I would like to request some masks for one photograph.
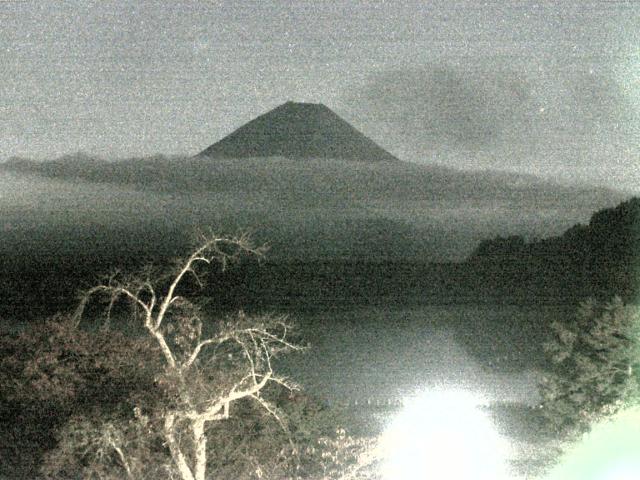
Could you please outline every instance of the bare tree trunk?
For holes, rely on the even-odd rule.
[[[175,438],[174,433],[175,415],[168,413],[165,419],[164,430],[165,438],[174,462],[178,469],[182,480],[195,480],[194,476],[186,461],[186,460]]]
[[[205,480],[206,466],[206,442],[207,440],[204,431],[205,421],[199,419],[192,422],[192,428],[194,440],[195,458],[195,480]]]

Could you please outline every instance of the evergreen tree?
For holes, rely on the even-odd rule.
[[[591,299],[581,304],[574,318],[569,323],[553,322],[551,339],[544,345],[551,366],[540,384],[542,414],[552,431],[562,436],[583,433],[600,417],[613,413],[623,406],[637,401],[640,376],[640,317],[636,306],[624,304],[618,296],[610,302],[602,305]]]

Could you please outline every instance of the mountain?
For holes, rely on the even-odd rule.
[[[606,188],[562,185],[535,177],[495,172],[462,171],[440,166],[402,162],[383,150],[323,105],[289,102],[253,120],[197,156],[168,158],[163,156],[106,161],[82,153],[39,162],[16,158],[0,165],[0,259],[20,251],[23,258],[54,248],[57,255],[75,259],[81,251],[95,258],[98,252],[115,261],[122,257],[122,252],[137,252],[141,258],[158,251],[177,252],[190,231],[212,227],[221,232],[253,231],[258,242],[268,242],[272,247],[269,259],[356,259],[360,261],[405,261],[420,262],[462,260],[469,255],[481,240],[497,235],[521,235],[526,238],[556,236],[573,224],[587,220],[593,211],[615,205],[629,196]]]
[[[221,231],[249,230],[256,232],[258,239],[272,244],[270,258],[389,258],[425,261],[463,260],[481,240],[497,235],[522,235],[527,238],[556,236],[575,223],[587,221],[593,211],[615,205],[629,197],[625,193],[587,186],[564,186],[533,177],[487,172],[461,171],[434,165],[420,165],[401,161],[387,162],[269,157],[238,159],[199,157],[168,158],[158,157],[103,162],[77,155],[40,162],[17,159],[0,165],[0,225],[11,225],[0,233],[0,249],[23,248],[40,236],[50,246],[54,231],[65,231],[66,238],[60,237],[59,249],[69,250],[75,237],[85,242],[87,236],[100,240],[133,238],[126,249],[146,244],[145,249],[156,249],[145,241],[163,230],[174,232],[174,240],[195,228],[212,226]],[[116,225],[124,229],[115,236],[107,232]],[[173,243],[167,232],[163,243]],[[116,253],[116,247],[104,247]]]
[[[0,165],[0,282],[6,297],[0,304],[0,316],[42,304],[49,314],[63,307],[56,299],[71,299],[78,287],[95,282],[95,275],[118,268],[131,269],[149,262],[163,263],[186,251],[192,232],[212,229],[224,233],[250,231],[257,244],[268,243],[270,268],[256,267],[238,271],[236,280],[221,276],[216,296],[230,295],[229,304],[243,306],[248,299],[257,302],[318,297],[322,291],[330,302],[332,297],[384,299],[400,294],[421,299],[425,295],[460,299],[471,294],[489,297],[500,291],[506,299],[517,285],[526,299],[534,293],[552,299],[559,291],[590,292],[588,278],[597,267],[569,266],[571,283],[565,274],[566,256],[541,262],[530,256],[532,268],[520,268],[517,261],[508,263],[485,260],[435,266],[427,263],[460,260],[470,255],[481,240],[499,235],[520,235],[525,239],[558,236],[573,224],[588,221],[594,211],[613,206],[628,198],[624,193],[601,188],[558,185],[541,179],[494,172],[475,172],[404,162],[372,162],[315,158],[306,160],[272,157],[233,159],[198,157],[169,158],[163,157],[109,161],[76,155],[41,162],[17,159]],[[619,274],[612,267],[608,278]],[[541,279],[534,286],[528,279]],[[599,238],[608,238],[605,228]]]
[[[236,158],[279,157],[301,159],[337,159],[367,162],[398,161],[395,157],[380,147],[324,105],[320,104],[287,102],[247,123],[224,138],[201,152],[198,156],[213,158]]]

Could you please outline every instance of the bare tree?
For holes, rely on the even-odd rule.
[[[284,317],[265,316],[251,317],[241,313],[235,318],[217,323],[214,331],[206,332],[209,326],[203,322],[202,309],[179,293],[187,277],[191,277],[201,285],[201,267],[216,263],[223,266],[243,254],[262,255],[263,249],[253,247],[246,236],[232,237],[209,235],[203,237],[189,257],[178,262],[174,271],[167,277],[156,276],[149,269],[138,275],[123,279],[114,276],[86,291],[73,318],[78,326],[91,297],[102,296],[107,300],[109,313],[119,299],[129,300],[146,333],[151,336],[160,348],[165,369],[157,380],[169,394],[169,399],[159,413],[159,426],[164,443],[169,450],[174,473],[182,480],[205,480],[207,465],[207,426],[211,423],[229,418],[234,404],[243,399],[252,399],[285,428],[277,407],[261,394],[269,384],[278,384],[290,389],[296,388],[286,378],[276,375],[272,367],[272,358],[282,352],[300,350],[290,339],[290,325]],[[108,442],[119,458],[127,475],[131,476],[130,464],[124,444],[118,444],[118,436],[111,434]]]

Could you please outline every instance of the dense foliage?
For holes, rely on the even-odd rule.
[[[60,316],[39,324],[35,324],[18,334],[0,336],[0,348],[2,355],[0,362],[0,405],[1,425],[0,440],[3,459],[0,476],[34,478],[44,453],[56,447],[58,432],[80,412],[90,416],[97,410],[108,416],[125,417],[131,413],[136,403],[143,402],[152,405],[159,398],[154,382],[153,372],[158,363],[157,349],[145,339],[133,339],[117,331],[91,333],[77,328],[68,317]]]
[[[3,355],[0,372],[3,429],[1,435],[4,476],[61,479],[89,478],[102,479],[179,478],[183,480],[203,480],[207,478],[324,478],[344,478],[354,469],[364,468],[363,457],[374,445],[366,439],[354,439],[338,428],[330,410],[302,393],[289,380],[274,373],[271,360],[288,351],[299,349],[293,342],[292,327],[284,317],[239,314],[218,319],[207,316],[198,305],[184,296],[193,290],[182,288],[182,280],[189,275],[199,284],[204,272],[198,267],[213,262],[227,263],[243,252],[258,252],[243,238],[206,237],[188,258],[178,261],[166,276],[151,268],[130,276],[114,275],[84,293],[81,304],[72,317],[60,316],[30,327],[17,335],[4,335],[0,344]],[[117,322],[124,332],[117,331],[110,319],[113,312],[124,313],[122,299],[133,305],[128,323]],[[107,318],[99,321],[91,313],[89,302],[96,296],[106,300]]]
[[[629,300],[637,300],[640,293],[640,198],[633,198],[613,208],[604,209],[593,214],[588,225],[576,225],[569,229],[561,236],[527,242],[520,236],[503,237],[482,241],[471,256],[472,263],[481,264],[496,277],[508,280],[517,277],[520,283],[525,282],[535,289],[535,293],[554,292],[573,292],[577,295],[587,295],[610,298],[614,294]]]
[[[567,323],[556,322],[552,324],[552,337],[546,345],[551,367],[541,384],[542,412],[553,431],[561,435],[584,432],[598,419],[614,412],[624,405],[638,401],[640,374],[640,315],[636,306],[624,304],[618,296],[610,302],[602,304],[592,300],[582,303],[574,319]]]
[[[60,316],[29,328],[17,335],[5,335],[0,338],[3,359],[0,366],[2,428],[0,432],[0,450],[3,458],[0,478],[123,478],[127,473],[113,445],[121,445],[128,453],[128,468],[139,478],[165,478],[170,459],[152,412],[168,398],[157,380],[160,364],[159,352],[143,337],[132,338],[113,329],[90,331],[78,329],[68,317]],[[372,442],[364,438],[353,438],[337,428],[341,420],[336,411],[302,393],[274,387],[264,393],[277,407],[286,423],[286,430],[263,410],[250,402],[239,402],[230,418],[208,430],[208,440],[211,451],[208,467],[221,478],[261,478],[312,478],[340,478],[343,473],[360,462],[360,455],[371,448]]]

